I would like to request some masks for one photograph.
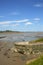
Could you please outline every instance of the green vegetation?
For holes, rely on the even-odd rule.
[[[43,42],[43,38],[39,38],[39,39],[31,41],[29,42],[32,43]]]
[[[0,31],[0,33],[9,32],[20,33],[19,31],[14,31],[10,30],[6,30],[4,31]]]
[[[43,56],[41,56],[41,57],[34,61],[26,65],[43,65]]]
[[[10,30],[6,30],[4,31],[0,31],[0,33],[7,32],[14,32]]]

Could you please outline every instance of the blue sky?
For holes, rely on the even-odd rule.
[[[21,31],[43,31],[43,0],[0,0],[0,30],[8,30]]]

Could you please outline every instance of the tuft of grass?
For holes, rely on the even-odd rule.
[[[39,38],[39,39],[31,41],[29,42],[32,43],[43,42],[43,38]]]
[[[34,61],[26,65],[43,65],[43,56],[41,56],[41,57]]]

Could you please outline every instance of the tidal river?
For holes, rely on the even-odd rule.
[[[29,41],[38,39],[38,36],[43,36],[43,34],[41,32],[40,34],[36,33],[32,32],[34,33],[29,32],[31,33],[0,33],[0,40],[7,41],[12,41],[10,42],[19,41]]]

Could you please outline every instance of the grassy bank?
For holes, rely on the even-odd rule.
[[[26,65],[43,65],[43,56],[41,56],[41,57],[34,61],[29,63],[29,64]]]
[[[43,38],[39,38],[39,39],[28,42],[31,43],[43,42]]]

